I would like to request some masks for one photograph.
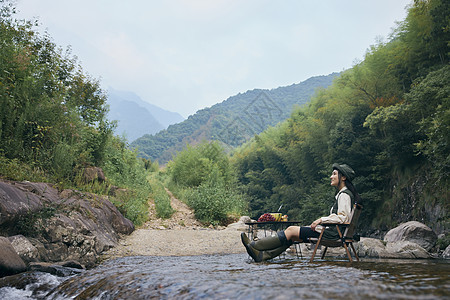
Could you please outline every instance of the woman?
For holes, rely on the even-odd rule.
[[[241,239],[249,255],[257,262],[259,262],[274,258],[282,253],[296,241],[301,242],[306,242],[310,238],[318,238],[322,230],[325,230],[324,235],[324,239],[336,239],[339,237],[335,226],[325,229],[323,225],[331,223],[348,223],[353,202],[360,203],[360,198],[351,181],[354,177],[355,173],[352,168],[345,164],[338,164],[336,163],[332,165],[331,185],[336,187],[337,192],[335,197],[336,201],[330,211],[330,215],[326,217],[322,217],[316,220],[309,226],[300,227],[298,226],[290,226],[284,231],[277,232],[277,236],[271,236],[263,238],[257,241],[251,241],[245,233],[241,233]]]

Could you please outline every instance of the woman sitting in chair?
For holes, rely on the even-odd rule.
[[[251,241],[245,233],[241,233],[241,239],[249,255],[257,262],[268,260],[276,257],[282,253],[296,241],[301,242],[307,242],[309,238],[318,238],[323,229],[324,231],[324,238],[329,239],[338,239],[339,237],[337,230],[334,226],[326,229],[320,224],[341,223],[339,224],[348,223],[354,201],[359,203],[360,198],[351,181],[354,177],[355,173],[352,168],[345,164],[339,164],[335,163],[332,167],[331,181],[331,185],[336,187],[336,201],[330,211],[330,215],[326,217],[322,217],[316,220],[309,226],[289,226],[286,230],[278,232],[277,236],[269,236],[256,241]]]

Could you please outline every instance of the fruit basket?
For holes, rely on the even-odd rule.
[[[258,218],[258,222],[272,222],[287,221],[287,215],[283,215],[280,213],[265,213]]]

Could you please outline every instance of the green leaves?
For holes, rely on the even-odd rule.
[[[247,201],[241,192],[233,174],[233,170],[230,164],[229,159],[220,145],[216,142],[209,143],[205,142],[195,147],[188,146],[182,151],[177,154],[173,161],[169,162],[168,171],[172,184],[183,191],[178,193],[184,195],[184,200],[190,207],[194,209],[196,218],[202,222],[208,224],[225,224],[230,216],[239,216],[247,210]]]
[[[228,183],[231,179],[231,171],[227,157],[224,151],[217,142],[213,142],[209,143],[205,142],[194,148],[188,144],[184,150],[178,153],[172,162],[170,162],[168,166],[172,181],[180,185],[188,187],[197,187],[208,179],[213,170],[217,170],[222,178]]]
[[[448,185],[450,156],[450,109],[450,78],[448,32],[448,1],[434,0],[429,1],[419,0],[412,5],[406,19],[394,33],[390,40],[370,47],[363,61],[341,74],[328,89],[317,92],[308,106],[296,110],[286,122],[276,130],[263,132],[250,143],[240,148],[234,156],[239,181],[252,199],[250,206],[254,217],[277,208],[278,203],[289,209],[290,218],[303,219],[307,225],[312,217],[319,217],[329,203],[328,172],[333,161],[350,164],[358,175],[354,182],[365,203],[364,215],[366,231],[374,220],[374,226],[382,226],[401,216],[408,216],[433,222],[437,222],[426,213],[432,203],[449,203],[447,193],[443,192]],[[411,212],[402,211],[402,202],[414,199],[415,210]]]
[[[146,179],[147,173],[141,160],[137,158],[137,154],[127,148],[126,144],[113,136],[114,123],[105,119],[107,108],[105,104],[106,96],[100,87],[100,83],[86,74],[71,53],[70,48],[64,51],[54,44],[48,34],[40,35],[32,22],[14,20],[14,2],[5,0],[0,0],[0,104],[0,175],[17,180],[55,181],[61,187],[69,187],[102,193],[107,192],[112,184],[125,190],[120,196],[112,198],[124,215],[138,225],[147,220],[150,187]],[[87,166],[102,167],[107,177],[107,183],[96,182],[87,184],[80,179],[80,175]]]
[[[105,96],[100,88],[99,82],[86,75],[68,50],[64,52],[53,43],[48,35],[41,35],[35,31],[32,22],[15,20],[12,2],[2,2],[2,10],[4,17],[0,23],[0,42],[1,47],[0,68],[0,147],[8,158],[18,158],[24,161],[34,162],[57,176],[70,177],[69,165],[101,165],[106,138],[111,134],[110,124],[105,121]],[[71,162],[63,166],[60,156],[64,153],[61,144],[71,148]]]

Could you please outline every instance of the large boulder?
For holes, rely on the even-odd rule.
[[[400,259],[413,258],[429,258],[430,254],[423,248],[419,245],[415,243],[407,241],[388,242],[384,242],[380,240],[372,238],[362,238],[355,246],[359,257],[384,258],[396,258]]]
[[[96,180],[100,182],[104,182],[106,179],[102,169],[98,167],[88,167],[84,169],[83,174],[83,178],[86,183],[92,182],[96,181]]]
[[[69,199],[65,199],[64,203],[66,208],[71,213],[65,214],[59,213],[46,221],[43,235],[47,241],[44,244],[50,261],[75,260],[89,267],[94,266],[99,254],[117,245],[119,238],[119,234],[129,234],[135,229],[131,221],[123,217],[117,209],[107,198],[89,194],[73,194]]]
[[[15,236],[8,237],[8,238],[16,253],[27,263],[38,261],[40,260],[40,257],[38,249],[25,237],[22,235],[17,235]]]
[[[430,254],[423,248],[419,245],[415,243],[408,241],[396,241],[398,242],[387,243],[386,247],[386,251],[388,254],[387,258],[430,258]]]
[[[245,231],[244,232],[248,230],[248,225],[244,224],[247,222],[249,222],[251,221],[250,217],[246,216],[242,216],[239,220],[239,221],[228,225],[226,229],[232,230],[243,231]]]
[[[384,240],[386,242],[394,242],[407,241],[415,243],[419,245],[427,251],[431,250],[435,244],[437,240],[437,235],[433,231],[433,230],[424,224],[416,221],[411,221],[402,224],[391,230],[385,235]]]
[[[442,255],[444,259],[450,259],[450,245],[448,246],[447,246]]]
[[[27,221],[33,220],[27,238],[21,237],[16,237],[12,239],[17,251],[28,262],[35,261],[37,257],[42,261],[55,262],[69,260],[77,261],[88,267],[96,266],[98,256],[103,252],[118,244],[120,234],[130,234],[134,229],[132,222],[124,217],[109,200],[107,196],[101,196],[70,190],[65,190],[60,193],[50,185],[45,183],[15,182],[0,182],[0,231],[3,235],[16,236],[24,232],[19,232],[16,225],[25,215],[30,217]],[[26,239],[33,245],[31,246],[27,243]]]
[[[24,189],[18,186],[4,182],[0,182],[0,225],[6,223],[12,223],[14,219],[18,219],[16,218],[30,212],[35,212],[43,207],[42,201],[39,196]]]
[[[381,240],[372,238],[365,238],[361,237],[360,240],[355,246],[358,256],[363,257],[370,257],[374,258],[385,257],[387,256],[386,246],[385,245]]]
[[[9,240],[5,237],[0,237],[0,277],[6,276],[26,271],[27,267],[25,263],[15,251]]]

